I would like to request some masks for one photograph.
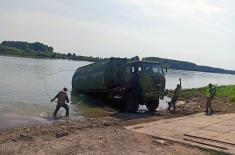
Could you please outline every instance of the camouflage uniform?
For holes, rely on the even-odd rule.
[[[173,109],[175,112],[176,108],[175,105],[179,95],[181,88],[180,84],[179,86],[178,84],[174,92],[174,94],[172,98],[171,102],[167,103],[169,104],[168,110],[170,111],[170,110],[173,105]]]
[[[66,116],[69,116],[69,106],[64,102],[67,102],[68,104],[69,101],[67,93],[65,91],[61,91],[50,101],[54,101],[57,97],[58,98],[57,105],[55,110],[53,116],[56,116],[57,113],[61,107],[65,108],[66,112]]]
[[[215,91],[215,87],[213,87],[210,83],[209,86],[206,90],[205,97],[206,95],[207,100],[206,104],[206,108],[205,112],[208,113],[210,109],[211,113],[212,115],[214,111],[213,110],[211,104],[211,102],[214,98],[216,89]]]

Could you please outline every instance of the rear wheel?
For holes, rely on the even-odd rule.
[[[147,102],[146,105],[146,106],[150,112],[153,112],[158,108],[159,104],[159,99],[155,100],[152,100]]]
[[[134,112],[138,111],[139,106],[139,102],[138,99],[134,93],[130,92],[129,92],[124,96],[124,100],[123,103],[126,111],[127,110],[129,112]]]

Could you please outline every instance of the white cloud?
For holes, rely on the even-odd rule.
[[[204,20],[208,19],[215,14],[220,14],[224,12],[223,8],[222,8],[218,6],[213,6],[206,3],[206,0],[171,0],[162,1],[162,4],[172,11],[172,14],[180,16],[187,17],[199,20],[199,19],[203,19]]]
[[[200,21],[204,21],[204,22],[209,19],[215,14],[220,14],[224,13],[224,8],[220,6],[217,5],[213,5],[207,2],[209,0],[116,0],[120,3],[124,5],[128,5],[130,8],[134,8],[138,10],[135,11],[141,11],[146,18],[152,18],[169,15],[170,16],[178,16]]]
[[[228,1],[222,4],[221,1],[215,0],[114,0],[110,1],[106,0],[67,1],[56,2],[56,0],[48,1],[44,0],[40,1],[27,0],[24,3],[19,0],[8,0],[11,2],[2,2],[0,8],[0,40],[12,40],[39,41],[54,47],[56,51],[62,52],[75,51],[82,52],[79,54],[106,57],[115,56],[128,57],[136,55],[145,56],[155,56],[192,61],[199,64],[218,66],[227,66],[231,69],[235,64],[233,58],[235,47],[233,43],[235,33],[233,20],[234,16],[232,1]],[[217,55],[217,57],[209,61],[210,55]],[[12,3],[13,1],[18,3]]]

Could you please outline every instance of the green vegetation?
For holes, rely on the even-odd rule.
[[[219,97],[224,98],[228,98],[230,102],[235,102],[235,85],[231,85],[227,86],[217,86],[216,89],[216,96]],[[182,90],[182,92],[180,96],[181,98],[185,100],[189,100],[193,98],[194,97],[205,97],[205,95],[204,95],[207,88],[208,87],[204,87],[200,88],[196,88],[192,89]]]
[[[217,68],[205,66],[201,66],[190,62],[182,61],[167,59],[156,57],[145,57],[147,58],[143,58],[143,60],[150,61],[155,61],[159,62],[164,66],[171,69],[183,70],[194,71],[207,72],[214,73],[231,74],[235,74],[235,71],[222,69],[221,68]]]
[[[26,42],[14,41],[3,41],[2,44],[3,46],[11,48],[15,48],[21,50],[31,52],[46,53],[51,53],[53,52],[53,48],[43,44],[39,42],[31,43]]]
[[[79,56],[81,55],[77,56],[74,52],[73,54],[71,53],[65,54],[53,52],[53,48],[38,42],[32,43],[16,41],[3,41],[0,45],[0,55],[8,55],[22,57],[42,58],[63,59],[69,59],[83,61],[87,61],[96,62],[104,59],[98,57],[94,58],[95,57]]]
[[[188,89],[182,90],[181,95],[180,93],[180,98],[184,100],[189,100],[195,97],[200,97],[204,96],[202,97],[206,96],[204,95],[206,90],[206,87],[201,87],[203,88],[198,88]]]
[[[217,88],[217,93],[216,93],[218,97],[228,97],[230,101],[235,102],[235,85],[231,86],[221,86]]]
[[[0,44],[0,55],[11,55],[15,56],[28,57],[51,57],[49,56],[53,55],[53,53],[49,51],[36,51],[32,49],[26,48],[28,49],[22,50],[24,49],[19,49],[15,47],[10,47]]]

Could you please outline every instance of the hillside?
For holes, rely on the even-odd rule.
[[[99,58],[97,58],[85,56],[80,56],[82,55],[77,56],[74,52],[73,54],[71,53],[66,54],[53,52],[53,48],[39,42],[31,43],[19,41],[3,41],[0,45],[0,55],[6,55],[22,57],[42,58],[63,59],[69,59],[83,61],[88,61],[95,62],[103,59]]]
[[[206,72],[213,73],[230,74],[235,74],[235,71],[231,70],[227,70],[219,68],[217,68],[206,66],[197,65],[197,64],[185,61],[181,61],[169,59],[162,58],[156,57],[145,57],[147,58],[143,58],[143,60],[152,61],[157,61],[161,63],[162,65],[167,67],[171,69],[182,70],[195,71]]]

